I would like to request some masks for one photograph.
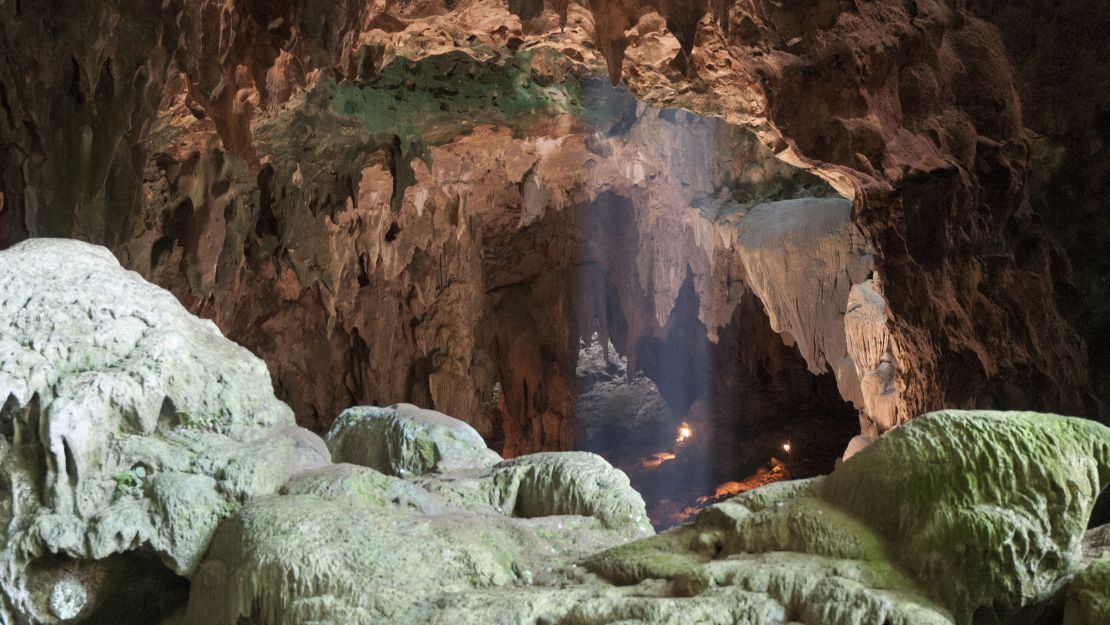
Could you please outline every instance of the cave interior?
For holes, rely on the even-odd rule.
[[[0,598],[0,624],[290,625],[372,623],[705,623],[1110,625],[1110,338],[1110,68],[1103,62],[1110,12],[1099,0],[986,2],[817,0],[811,3],[660,0],[391,0],[351,2],[220,0],[0,2]]]

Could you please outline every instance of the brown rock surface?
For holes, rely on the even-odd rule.
[[[1036,407],[1092,414],[1083,342],[1058,311],[1053,274],[1066,273],[1044,227],[1029,203],[1033,136],[1023,121],[1053,113],[1025,113],[999,23],[1007,30],[1011,50],[1027,74],[1059,86],[1049,90],[1056,97],[1092,89],[1106,93],[1105,70],[1095,70],[1092,84],[1074,88],[1047,63],[1058,48],[1055,37],[1075,26],[1082,40],[1058,45],[1071,52],[1068,63],[1078,69],[1096,45],[1094,24],[1105,22],[1107,11],[1090,2],[1065,10],[1035,2],[986,3],[987,20],[944,2],[870,3],[823,1],[805,8],[760,2],[717,4],[622,1],[594,4],[598,41],[612,71],[649,102],[666,101],[753,127],[782,158],[809,166],[855,199],[854,217],[876,249],[876,262],[892,312],[892,336],[903,352],[904,412],[911,415],[942,405]],[[641,62],[666,45],[661,29],[667,27],[686,50],[667,65]],[[1089,119],[1106,108],[1101,94],[1082,109]],[[1105,305],[1097,299],[1084,305],[1101,309]]]

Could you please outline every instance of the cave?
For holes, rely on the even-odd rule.
[[[563,625],[721,623],[1032,625],[1110,624],[1110,211],[1110,72],[1102,61],[1110,15],[1106,3],[888,1],[456,0],[337,2],[223,0],[0,2],[0,624],[304,625],[486,623]]]

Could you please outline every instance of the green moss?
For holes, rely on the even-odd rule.
[[[587,564],[590,569],[618,584],[634,584],[646,579],[672,579],[682,576],[696,576],[696,568],[709,559],[693,552],[688,548],[698,532],[691,526],[683,526],[649,538],[635,541],[609,549],[591,558]]]
[[[142,466],[135,466],[131,470],[115,473],[112,478],[116,486],[116,496],[141,496],[143,492],[143,486],[146,476],[146,469]]]
[[[373,80],[359,84],[348,82],[327,85],[332,111],[356,118],[375,136],[400,136],[402,152],[410,153],[418,144],[436,144],[458,135],[461,128],[488,123],[504,123],[532,114],[577,111],[572,94],[578,91],[577,81],[570,77],[563,85],[544,84],[528,70],[532,54],[521,53],[505,61],[480,61],[460,50],[415,61],[399,58],[383,68]]]
[[[944,411],[921,416],[887,434],[848,461],[815,488],[821,498],[870,525],[886,541],[902,565],[942,603],[950,608],[960,622],[988,622],[1002,620],[1025,605],[1046,599],[1079,563],[1079,543],[1095,500],[1110,478],[1106,452],[1110,430],[1092,422],[1049,414],[981,411]]]

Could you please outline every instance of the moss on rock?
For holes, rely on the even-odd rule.
[[[1003,623],[1022,609],[1049,600],[1079,568],[1081,540],[1095,500],[1110,479],[1110,430],[1093,422],[1047,414],[976,411],[945,411],[922,416],[888,433],[824,478],[757,489],[702,512],[693,526],[603,552],[589,561],[589,568],[621,584],[652,578],[669,579],[675,592],[698,596],[722,585],[768,593],[789,610],[790,618],[807,624],[906,623]],[[1086,584],[1101,584],[1100,568],[1092,567],[1083,572],[1070,597],[1083,596],[1082,618],[1087,605],[1100,605]]]
[[[397,404],[383,408],[366,406],[349,408],[339,415],[325,438],[335,461],[363,465],[389,475],[402,476],[419,475],[430,472],[445,472],[488,467],[499,461],[501,457],[487,448],[479,433],[466,423],[431,410],[425,410],[409,404]]]
[[[1048,599],[1080,564],[1082,538],[1096,498],[1110,481],[1110,429],[1086,420],[1029,412],[944,411],[924,415],[893,431],[854,456],[817,486],[817,495],[868,524],[883,537],[900,564],[963,622],[998,622],[1026,605]]]

